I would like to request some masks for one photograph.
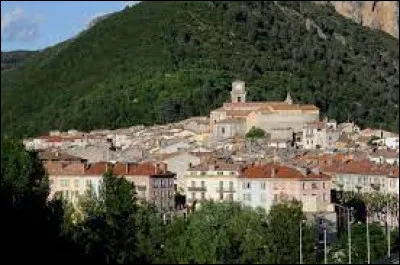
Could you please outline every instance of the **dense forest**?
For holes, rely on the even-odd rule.
[[[238,78],[247,82],[248,100],[283,100],[288,89],[296,102],[317,104],[322,113],[341,122],[350,118],[363,127],[380,127],[398,131],[399,121],[398,99],[399,91],[399,41],[387,34],[363,27],[338,15],[330,5],[316,5],[310,2],[243,2],[150,2],[146,1],[115,14],[100,22],[74,39],[42,51],[39,56],[16,69],[1,74],[1,115],[2,134],[14,137],[26,137],[56,129],[64,130],[73,128],[83,130],[99,128],[115,128],[140,124],[148,125],[174,121],[191,116],[204,115],[227,100],[232,80]]]
[[[103,177],[102,184],[97,192],[90,188],[75,208],[70,204],[57,197],[51,200],[46,200],[49,193],[49,180],[36,153],[31,151],[26,151],[22,143],[1,138],[1,174],[0,178],[1,196],[3,259],[12,264],[74,264],[78,263],[113,264],[283,264],[297,264],[299,260],[300,223],[302,227],[302,255],[304,264],[323,264],[323,249],[317,242],[316,224],[305,217],[300,203],[296,201],[284,201],[274,205],[267,214],[263,208],[252,209],[236,203],[219,203],[207,201],[186,217],[178,216],[166,221],[153,205],[138,201],[133,183],[120,176],[114,176],[107,172]],[[353,242],[352,254],[354,263],[366,263],[366,250],[365,223],[361,221],[353,224],[352,232]],[[386,246],[386,239],[383,228],[376,224],[370,224],[371,259],[375,261],[385,256]],[[328,263],[346,264],[347,250],[347,233],[341,233],[336,241],[329,243]],[[394,230],[391,242],[393,250],[398,249],[398,230]]]

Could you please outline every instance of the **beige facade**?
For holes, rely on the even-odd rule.
[[[107,171],[111,171],[116,177],[124,177],[135,184],[136,193],[138,198],[155,204],[158,209],[162,211],[170,211],[175,208],[174,193],[174,180],[175,174],[168,171],[165,163],[159,163],[155,165],[150,163],[134,164],[124,164],[120,163],[114,164],[103,162],[91,164],[77,163],[68,164],[57,162],[51,162],[44,165],[50,181],[50,189],[49,200],[58,194],[76,204],[91,186],[97,193],[102,182],[102,177]]]
[[[223,201],[238,201],[238,184],[239,168],[237,165],[227,164],[214,164],[210,165],[202,164],[195,167],[191,168],[186,172],[184,177],[185,181],[185,193],[187,198],[187,202],[191,204],[195,201],[200,202],[203,200],[213,200],[218,202]]]
[[[303,125],[309,122],[319,120],[319,109],[314,105],[306,105],[294,104],[289,94],[285,101],[281,101],[275,102],[271,101],[267,102],[246,102],[246,96],[245,83],[241,81],[232,82],[231,103],[224,103],[221,108],[211,111],[210,116],[210,128],[212,139],[220,139],[232,137],[238,135],[242,136],[253,127],[261,128],[267,132],[277,128],[292,128],[294,132],[298,132],[302,131]],[[221,133],[226,131],[229,133]]]

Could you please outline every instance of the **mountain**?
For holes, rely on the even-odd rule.
[[[310,2],[151,2],[147,1],[112,15],[96,24],[73,40],[47,49],[21,67],[1,75],[2,88],[1,93],[1,115],[2,134],[17,137],[29,136],[55,129],[65,130],[73,128],[83,130],[99,128],[115,128],[143,124],[166,123],[192,116],[205,115],[228,99],[232,80],[238,78],[244,80],[248,89],[248,100],[283,100],[289,89],[295,102],[317,104],[323,114],[342,122],[350,117],[362,126],[380,127],[398,131],[399,60],[398,39],[379,31],[369,29],[339,15],[331,5],[320,5]]]
[[[12,69],[20,65],[26,60],[30,58],[35,54],[38,52],[34,51],[11,51],[9,52],[1,52],[1,71],[8,70]]]
[[[399,1],[314,1],[320,4],[330,4],[334,6],[336,11],[346,17],[351,19],[360,24],[371,28],[381,30],[399,39]]]

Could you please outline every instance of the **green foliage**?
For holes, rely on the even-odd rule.
[[[21,142],[8,139],[1,138],[1,187],[2,239],[5,243],[3,247],[3,258],[14,263],[47,263],[56,260],[61,260],[67,263],[77,259],[78,252],[61,233],[64,214],[63,204],[59,201],[47,201],[48,191],[48,181],[41,163],[38,158],[36,153],[26,151]]]
[[[352,249],[351,247],[352,255],[352,263],[357,264],[367,264],[367,249],[366,228],[366,224],[362,223],[357,224],[352,224],[351,233],[352,231]],[[377,224],[369,224],[370,244],[371,261],[375,261],[380,259],[385,256],[387,243],[383,228],[382,228]],[[339,239],[335,245],[330,252],[330,256],[328,262],[332,262],[336,264],[340,264],[347,263],[348,259],[348,242],[347,235],[345,232]]]
[[[136,208],[136,202],[134,189],[134,185],[123,178],[114,176],[110,173],[106,173],[103,177],[99,190],[89,189],[87,195],[83,200],[80,209],[84,217],[82,221],[76,224],[75,228],[70,231],[70,236],[74,238],[76,243],[84,249],[84,253],[98,262],[107,264],[112,263],[131,263],[136,261],[136,249],[137,239],[136,237],[137,231],[135,219]]]
[[[269,255],[267,262],[271,264],[294,264],[299,261],[300,229],[300,225],[302,222],[302,241],[303,249],[302,247],[303,263],[312,263],[315,256],[314,248],[315,228],[307,222],[303,223],[304,219],[301,208],[301,203],[295,202],[288,202],[272,206],[268,220],[268,237],[270,240],[267,251]]]
[[[350,115],[361,126],[378,127],[381,123],[385,129],[398,130],[399,57],[398,52],[398,40],[386,34],[363,27],[335,13],[332,7],[305,2],[216,2],[143,2],[136,6],[115,14],[102,21],[75,39],[47,49],[20,68],[2,73],[1,112],[2,135],[6,134],[18,137],[30,136],[53,129],[65,130],[72,128],[83,130],[107,127],[111,129],[138,124],[149,124],[169,122],[192,116],[205,115],[228,99],[232,78],[241,78],[247,82],[249,100],[282,100],[287,90],[291,91],[295,102],[314,103],[321,108],[323,114],[342,122]],[[324,32],[327,38],[321,38],[315,30],[306,30],[306,18],[312,19]],[[344,37],[344,44],[338,36]]]
[[[246,138],[255,139],[260,138],[264,138],[266,134],[264,130],[259,128],[255,128],[254,126],[249,130],[250,131],[246,133]]]

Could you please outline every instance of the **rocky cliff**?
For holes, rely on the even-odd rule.
[[[374,29],[378,29],[388,33],[394,37],[399,38],[399,5],[398,1],[314,1],[320,4],[327,4],[328,2],[334,6],[337,12],[344,16],[353,20],[360,24]]]

